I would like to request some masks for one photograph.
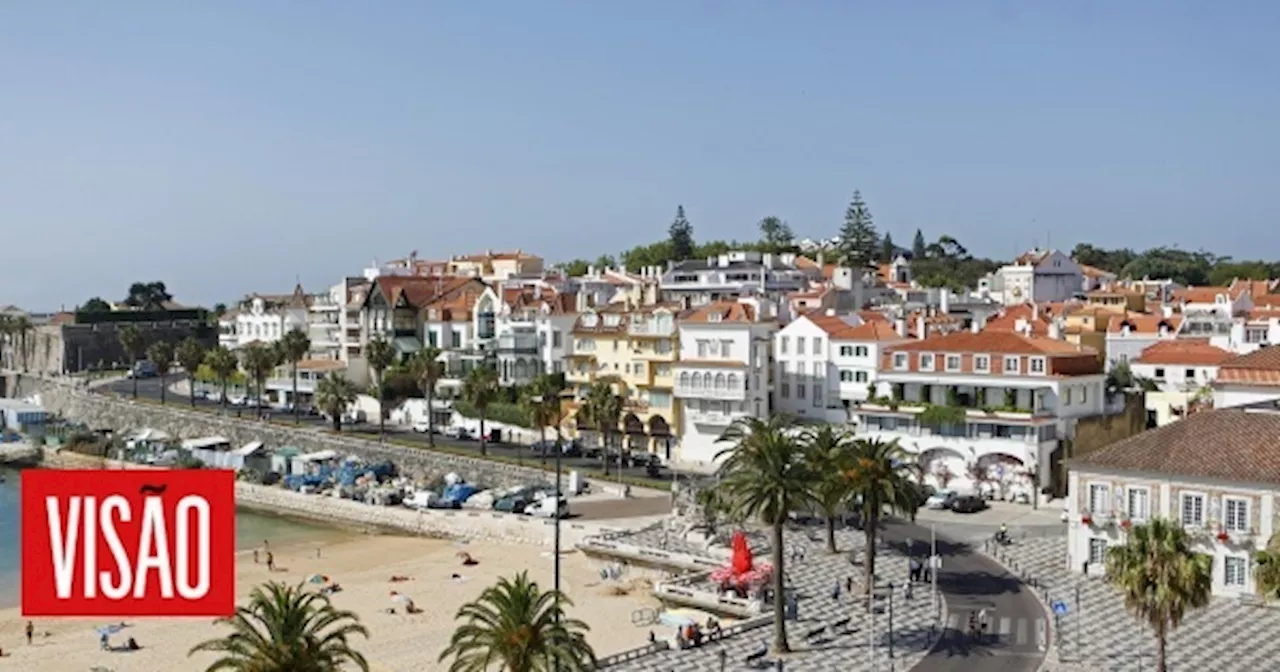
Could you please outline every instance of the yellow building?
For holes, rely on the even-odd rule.
[[[566,372],[566,380],[573,391],[575,399],[574,412],[576,418],[580,400],[585,399],[591,386],[601,379],[608,378],[623,402],[623,412],[617,431],[624,440],[624,445],[634,451],[666,453],[669,443],[677,441],[676,431],[680,424],[673,398],[674,379],[671,369],[679,353],[676,316],[680,309],[679,304],[659,304],[640,306],[619,303],[581,310],[573,331],[573,347]],[[577,425],[580,430],[590,431],[595,429],[579,421]]]
[[[1117,314],[1123,314],[1127,312],[1146,312],[1146,298],[1143,292],[1120,289],[1097,290],[1086,293],[1086,305],[1105,309]]]

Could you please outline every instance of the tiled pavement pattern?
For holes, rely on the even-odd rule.
[[[1060,620],[1056,655],[1061,661],[1048,668],[1057,672],[1085,672],[1154,669],[1156,642],[1149,629],[1124,610],[1122,596],[1099,577],[1083,577],[1070,573],[1066,566],[1066,538],[1031,538],[1001,549],[999,557],[1007,564],[1011,558],[1019,574],[1036,581],[1042,598],[1047,593],[1049,603],[1060,600],[1066,603],[1070,612]],[[1173,672],[1238,672],[1280,669],[1280,609],[1245,605],[1231,598],[1216,598],[1208,607],[1191,612],[1168,639],[1168,668]],[[1075,603],[1075,585],[1080,585],[1080,606]]]
[[[811,529],[803,531],[788,531],[786,535],[787,555],[786,573],[798,596],[798,620],[788,621],[788,638],[794,652],[786,657],[784,665],[789,672],[855,672],[872,669],[868,656],[870,633],[866,620],[866,610],[844,593],[835,601],[831,596],[833,583],[849,575],[854,575],[856,593],[862,569],[861,564],[851,565],[847,551],[855,548],[860,563],[864,546],[862,534],[854,530],[837,531],[837,544],[842,554],[827,555],[821,533]],[[772,640],[772,623],[762,627],[693,649],[662,651],[609,668],[613,672],[718,672],[720,650],[727,651],[725,670],[753,669],[745,661],[746,657]],[[912,600],[903,602],[901,590],[895,590],[893,605],[895,670],[908,670],[926,653],[932,641],[934,621],[927,584],[917,583]],[[908,564],[905,557],[890,549],[882,549],[877,557],[877,568],[883,580],[900,584],[908,578]],[[882,603],[875,618],[875,654],[880,670],[887,670],[887,606]],[[832,624],[846,617],[850,618],[849,625],[807,641],[804,635],[820,626]],[[791,550],[797,546],[804,546],[804,559],[790,563]],[[759,669],[772,669],[772,656],[759,661]],[[660,636],[669,636],[669,629],[663,627]]]

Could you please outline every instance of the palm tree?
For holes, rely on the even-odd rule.
[[[311,346],[310,338],[300,330],[292,329],[281,338],[280,347],[283,360],[291,365],[292,387],[291,402],[295,424],[300,424],[300,405],[298,401],[298,364],[309,353]]]
[[[249,381],[253,382],[255,393],[247,396],[257,402],[263,402],[265,382],[272,371],[279,363],[277,349],[270,345],[255,341],[244,346],[240,351],[241,359],[241,364]]]
[[[218,346],[206,353],[205,362],[218,380],[221,388],[221,404],[224,411],[228,400],[227,398],[228,384],[231,378],[238,370],[238,362],[235,353],[224,346]]]
[[[557,437],[557,450],[560,450],[560,418],[561,404],[560,396],[564,388],[563,377],[552,374],[541,374],[528,386],[522,401],[531,421],[539,431],[549,425],[555,425]],[[546,445],[544,441],[541,448],[541,463],[546,464]]]
[[[427,442],[429,447],[434,447],[434,436],[435,432],[433,403],[437,384],[444,374],[444,366],[442,362],[438,361],[442,351],[437,347],[428,345],[414,353],[408,361],[408,369],[410,374],[420,387],[423,393],[427,410],[427,421],[428,425]]]
[[[173,345],[167,341],[157,341],[150,346],[147,351],[147,356],[153,363],[160,381],[160,396],[161,404],[164,405],[166,400],[166,390],[167,382],[166,378],[171,369],[175,353]]]
[[[608,440],[610,433],[617,429],[623,410],[623,400],[613,389],[618,380],[615,376],[606,376],[597,379],[588,389],[586,397],[582,402],[581,411],[586,422],[600,433],[602,467],[605,474],[608,475]]]
[[[736,420],[717,440],[733,445],[718,452],[715,461],[720,461],[718,486],[724,507],[742,517],[758,517],[772,528],[772,540],[774,631],[774,653],[789,653],[784,616],[784,526],[791,512],[805,508],[815,503],[814,478],[804,458],[803,448],[793,437],[793,427],[789,417],[778,415],[766,420],[748,417]]]
[[[352,403],[356,401],[358,394],[357,389],[354,384],[341,374],[336,372],[328,374],[317,383],[315,397],[317,406],[323,413],[329,416],[335,431],[340,432],[342,425],[342,415]]]
[[[146,346],[142,333],[135,324],[126,324],[120,328],[117,335],[122,348],[129,359],[131,368],[134,369],[132,377],[132,395],[135,400],[138,396],[138,390],[136,364],[144,355]]]
[[[1194,553],[1190,549],[1191,541],[1183,528],[1174,521],[1155,519],[1146,524],[1135,525],[1130,529],[1127,544],[1108,549],[1106,561],[1106,580],[1122,592],[1126,609],[1152,627],[1158,641],[1156,672],[1165,672],[1168,632],[1180,624],[1188,610],[1205,606],[1210,598],[1212,582],[1212,556]]]
[[[353,612],[337,610],[327,596],[306,590],[303,585],[293,586],[273,582],[254,588],[247,606],[237,607],[235,615],[218,622],[230,625],[233,632],[225,637],[206,641],[192,648],[187,655],[210,651],[221,656],[208,667],[205,672],[293,672],[298,671],[329,672],[351,667],[368,672],[369,666],[363,655],[353,649],[349,640],[357,636],[368,638],[369,634]]]
[[[843,473],[851,467],[852,439],[849,433],[835,425],[825,424],[815,429],[807,431],[802,435],[802,444],[809,469],[815,476],[815,499],[825,518],[827,551],[834,554],[838,552],[835,539],[835,519],[851,500],[851,489]]]
[[[464,381],[462,392],[463,399],[475,409],[479,417],[480,451],[482,456],[487,454],[486,416],[488,407],[497,399],[499,388],[497,372],[491,367],[482,365],[471,370]]]
[[[596,669],[596,655],[584,637],[590,626],[580,620],[564,618],[564,607],[573,605],[568,599],[555,591],[542,592],[536,582],[530,581],[526,572],[522,572],[513,579],[500,578],[496,585],[485,589],[478,599],[461,607],[454,618],[467,621],[455,630],[450,644],[439,656],[438,662],[453,658],[448,672],[482,672],[496,668],[508,672],[546,672],[555,668],[571,672],[584,672]]]
[[[25,374],[28,370],[28,336],[34,329],[34,327],[26,315],[20,315],[11,319],[10,329],[13,334],[17,335],[19,343],[19,351],[21,359],[21,368]]]
[[[187,375],[189,386],[189,398],[191,406],[195,407],[195,375],[206,356],[206,351],[203,345],[193,337],[189,337],[180,343],[175,353],[177,361],[183,368]]]
[[[0,368],[8,368],[14,366],[10,361],[11,357],[4,357],[11,352],[11,338],[13,331],[13,319],[8,315],[4,314],[0,314]]]
[[[1254,573],[1258,588],[1263,597],[1268,600],[1280,598],[1280,532],[1269,539],[1266,549],[1255,554],[1254,560],[1255,564]]]
[[[378,403],[379,434],[380,440],[384,437],[385,429],[385,415],[383,404],[385,398],[384,379],[384,373],[391,366],[395,359],[396,351],[391,343],[381,338],[375,338],[367,344],[365,354],[371,371],[373,375],[373,390]]]
[[[885,442],[875,439],[858,439],[853,442],[848,468],[843,472],[862,521],[866,542],[866,559],[864,565],[864,592],[869,594],[874,586],[876,537],[879,525],[887,507],[892,512],[910,515],[913,519],[919,503],[916,488],[910,477],[914,467],[897,441]]]

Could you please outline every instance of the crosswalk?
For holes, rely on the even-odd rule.
[[[987,612],[986,642],[1023,647],[1028,646],[1043,647],[1046,641],[1047,633],[1045,618],[1034,618],[1001,616],[999,613]],[[946,631],[950,637],[967,637],[971,615],[976,617],[978,611],[962,611],[948,613],[946,621]]]

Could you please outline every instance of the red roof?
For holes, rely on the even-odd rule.
[[[976,333],[968,331],[959,331],[888,347],[890,351],[953,352],[1018,354],[1041,355],[1069,355],[1094,354],[1094,350],[1059,340],[1037,337],[1026,337],[1011,332],[995,331],[983,331]]]
[[[1210,344],[1207,339],[1171,339],[1159,342],[1144,349],[1135,362],[1142,364],[1177,365],[1207,365],[1216,366],[1235,357],[1234,353]]]

